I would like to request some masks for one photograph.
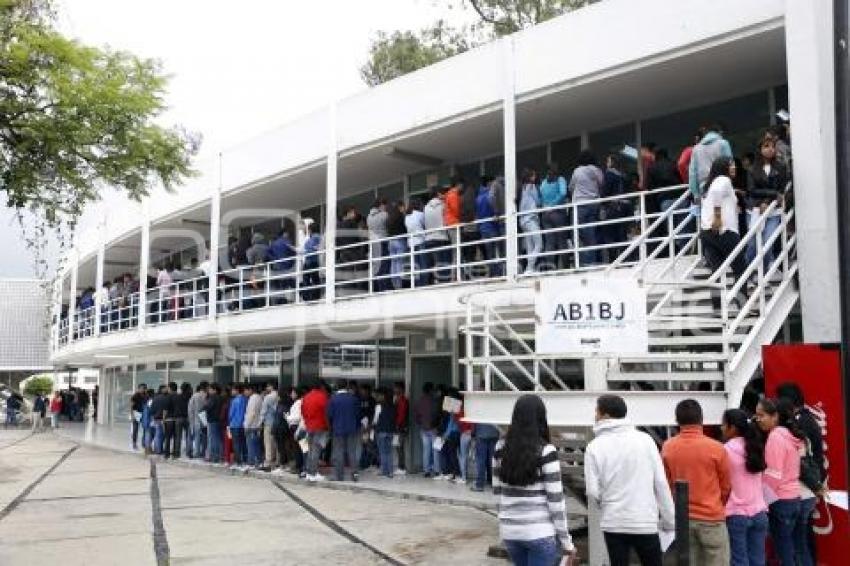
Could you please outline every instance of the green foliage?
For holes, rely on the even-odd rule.
[[[39,394],[44,395],[48,395],[52,392],[54,383],[51,377],[44,375],[36,376],[28,380],[24,389],[24,394],[30,396],[35,396]]]
[[[8,207],[30,211],[50,228],[72,227],[85,205],[97,199],[101,188],[110,185],[138,201],[158,182],[169,190],[191,172],[190,161],[198,146],[198,138],[177,128],[169,129],[156,124],[155,120],[165,109],[164,95],[167,82],[158,61],[138,58],[129,53],[86,46],[63,36],[54,29],[50,0],[0,0],[0,193],[5,193]]]
[[[474,25],[457,29],[447,25],[444,20],[440,20],[430,27],[417,32],[408,31],[380,32],[371,44],[368,62],[361,68],[361,77],[370,86],[374,86],[463,52],[480,44],[548,20],[562,14],[593,3],[599,0],[441,0],[448,7],[453,9],[459,2],[463,6],[469,6],[476,12],[478,20]]]
[[[447,26],[441,19],[431,27],[421,30],[417,33],[410,31],[379,32],[371,46],[369,61],[360,69],[361,77],[370,86],[375,86],[467,50],[470,46],[464,36]]]

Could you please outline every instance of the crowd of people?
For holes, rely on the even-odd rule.
[[[142,383],[131,397],[131,447],[167,458],[194,458],[242,470],[253,469],[293,473],[312,483],[326,480],[319,470],[322,463],[329,465],[333,480],[350,479],[357,482],[361,470],[374,468],[381,477],[391,478],[406,475],[408,448],[407,444],[411,421],[418,425],[423,454],[423,473],[426,477],[470,485],[471,490],[483,491],[492,476],[490,464],[499,430],[490,425],[473,425],[463,421],[463,400],[457,389],[427,383],[415,405],[411,407],[402,383],[377,388],[354,381],[337,383],[333,388],[318,379],[311,387],[291,388],[281,394],[276,383],[219,385],[202,382],[193,389],[188,383],[162,385],[155,392]],[[474,474],[469,465],[474,450],[476,467]]]
[[[606,155],[601,163],[590,149],[580,152],[576,167],[567,173],[551,162],[543,173],[527,167],[519,174],[516,200],[520,273],[599,265],[616,259],[639,233],[638,199],[619,195],[644,192],[643,207],[651,219],[672,207],[679,195],[677,191],[659,192],[655,190],[687,184],[692,195],[675,222],[688,218],[687,207],[695,220],[679,236],[684,239],[694,233],[697,222],[705,260],[710,269],[722,265],[745,232],[765,214],[761,241],[766,241],[779,227],[781,210],[790,199],[791,159],[790,124],[784,123],[766,130],[753,150],[736,156],[720,125],[701,127],[674,161],[667,149],[648,142],[641,146],[632,165],[622,152]],[[338,294],[387,291],[459,280],[500,277],[506,273],[505,178],[485,176],[472,181],[457,176],[444,186],[432,186],[426,198],[412,197],[406,202],[377,198],[367,212],[350,205],[341,208],[333,250],[337,267],[336,282]],[[306,217],[297,225],[287,218],[278,232],[270,237],[258,229],[232,236],[218,254],[218,286],[214,301],[217,312],[249,309],[295,301],[317,301],[324,296],[325,243],[317,223]],[[147,311],[150,323],[207,315],[210,304],[208,281],[211,266],[208,253],[201,261],[193,257],[182,268],[163,260],[148,277]],[[77,337],[94,333],[94,304],[101,303],[101,333],[137,326],[139,280],[127,272],[97,290],[88,287],[76,299],[81,322],[73,331]],[[730,267],[739,275],[757,255],[755,238],[744,253],[736,256]],[[775,254],[773,245],[764,252],[764,266],[772,264]],[[652,237],[662,238],[669,228],[660,225]]]

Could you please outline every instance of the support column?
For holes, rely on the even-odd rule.
[[[72,256],[71,277],[70,288],[69,307],[68,322],[69,320],[68,334],[68,343],[72,342],[74,339],[74,334],[76,326],[75,322],[77,313],[76,310],[77,285],[78,269],[78,254],[76,248]]]
[[[794,183],[796,223],[801,229],[797,231],[799,275],[804,340],[808,342],[840,342],[840,310],[836,307],[839,303],[838,219],[836,213],[836,158],[833,29],[833,9],[831,0],[813,0],[806,2],[786,0],[785,31],[794,167]]]
[[[147,204],[146,206],[142,226],[140,253],[139,287],[138,328],[141,329],[145,327],[147,316],[147,279],[149,268],[150,244],[150,223]]]
[[[324,241],[325,257],[325,301],[332,304],[335,300],[335,247],[336,233],[338,188],[337,167],[338,156],[336,123],[337,119],[337,107],[335,101],[329,106],[328,117],[329,127],[328,150],[326,172],[326,206],[325,211],[326,215]]]
[[[54,283],[51,295],[53,308],[53,323],[51,341],[52,339],[52,351],[55,357],[59,350],[59,334],[61,318],[63,281],[64,277],[62,273],[57,273]]]
[[[516,281],[518,266],[517,256],[518,252],[516,205],[517,186],[516,163],[516,139],[515,94],[514,45],[511,37],[507,37],[502,40],[504,48],[503,61],[503,116],[505,199],[504,203],[506,232],[506,274],[509,281]]]
[[[94,329],[93,336],[100,336],[101,326],[102,304],[100,292],[102,288],[104,277],[105,251],[105,247],[103,235],[103,226],[101,226],[101,233],[100,244],[98,248],[96,263],[95,290],[95,305],[93,325]]]
[[[210,240],[208,286],[208,316],[210,320],[215,320],[217,313],[217,292],[219,265],[219,253],[221,222],[221,179],[219,179],[219,185],[214,189],[211,199]],[[221,154],[219,154],[219,160],[221,160]]]

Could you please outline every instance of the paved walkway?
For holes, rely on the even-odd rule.
[[[86,434],[82,428],[66,427],[61,435],[49,432],[32,435],[23,431],[0,431],[0,565],[60,564],[64,566],[209,565],[309,565],[344,564],[348,566],[439,564],[504,566],[505,561],[486,557],[487,548],[498,540],[497,520],[489,513],[469,507],[400,500],[371,493],[354,493],[315,488],[301,483],[284,483],[275,478],[247,478],[218,473],[204,467],[173,465],[69,439],[76,434]]]
[[[383,478],[374,473],[362,473],[359,482],[324,482],[320,485],[324,488],[360,492],[371,492],[404,499],[410,499],[428,502],[468,506],[493,512],[497,509],[497,502],[491,491],[479,492],[470,491],[469,486],[425,478],[417,474],[389,479]],[[63,423],[58,433],[76,442],[86,443],[118,451],[138,454],[141,458],[141,452],[132,450],[128,427],[97,425],[90,421],[86,423]],[[220,473],[235,475],[249,475],[261,478],[273,478],[288,483],[306,483],[293,475],[287,474],[280,475],[257,471],[252,471],[248,474],[232,471],[227,468],[215,467],[200,461],[187,459],[178,462],[183,465],[207,469]],[[586,509],[577,499],[569,497],[567,502],[572,521],[571,525],[577,527],[585,525]]]

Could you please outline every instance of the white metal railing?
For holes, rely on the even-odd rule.
[[[624,265],[643,266],[649,261],[666,256],[672,264],[699,248],[687,209],[682,206],[689,199],[685,184],[673,186],[518,212],[510,221],[517,222],[519,246],[532,237],[543,241],[538,254],[528,250],[517,254],[518,267],[536,264],[532,272],[560,273],[608,267],[607,272]],[[336,257],[336,300],[441,285],[456,285],[471,281],[506,281],[508,271],[506,217],[494,217],[402,235],[369,239],[365,230],[337,233],[338,237],[352,237],[360,241],[332,247]],[[209,304],[215,304],[217,316],[273,306],[312,303],[322,300],[327,292],[324,266],[324,249],[283,259],[221,270],[214,298],[210,294],[206,275],[148,289],[145,296],[146,323],[154,325],[181,320],[193,320],[209,316]],[[101,323],[101,334],[138,326],[138,293],[130,304],[104,306]],[[650,200],[673,202],[665,211],[653,211]],[[552,214],[560,214],[563,224],[550,223]]]
[[[59,319],[58,328],[58,342],[60,346],[68,345],[69,339],[69,321],[67,317],[63,317]]]
[[[73,339],[77,340],[94,335],[94,327],[95,307],[91,306],[84,309],[77,309],[75,312],[73,328]]]
[[[102,303],[99,325],[100,334],[106,334],[138,327],[139,292],[134,292],[109,299]]]

